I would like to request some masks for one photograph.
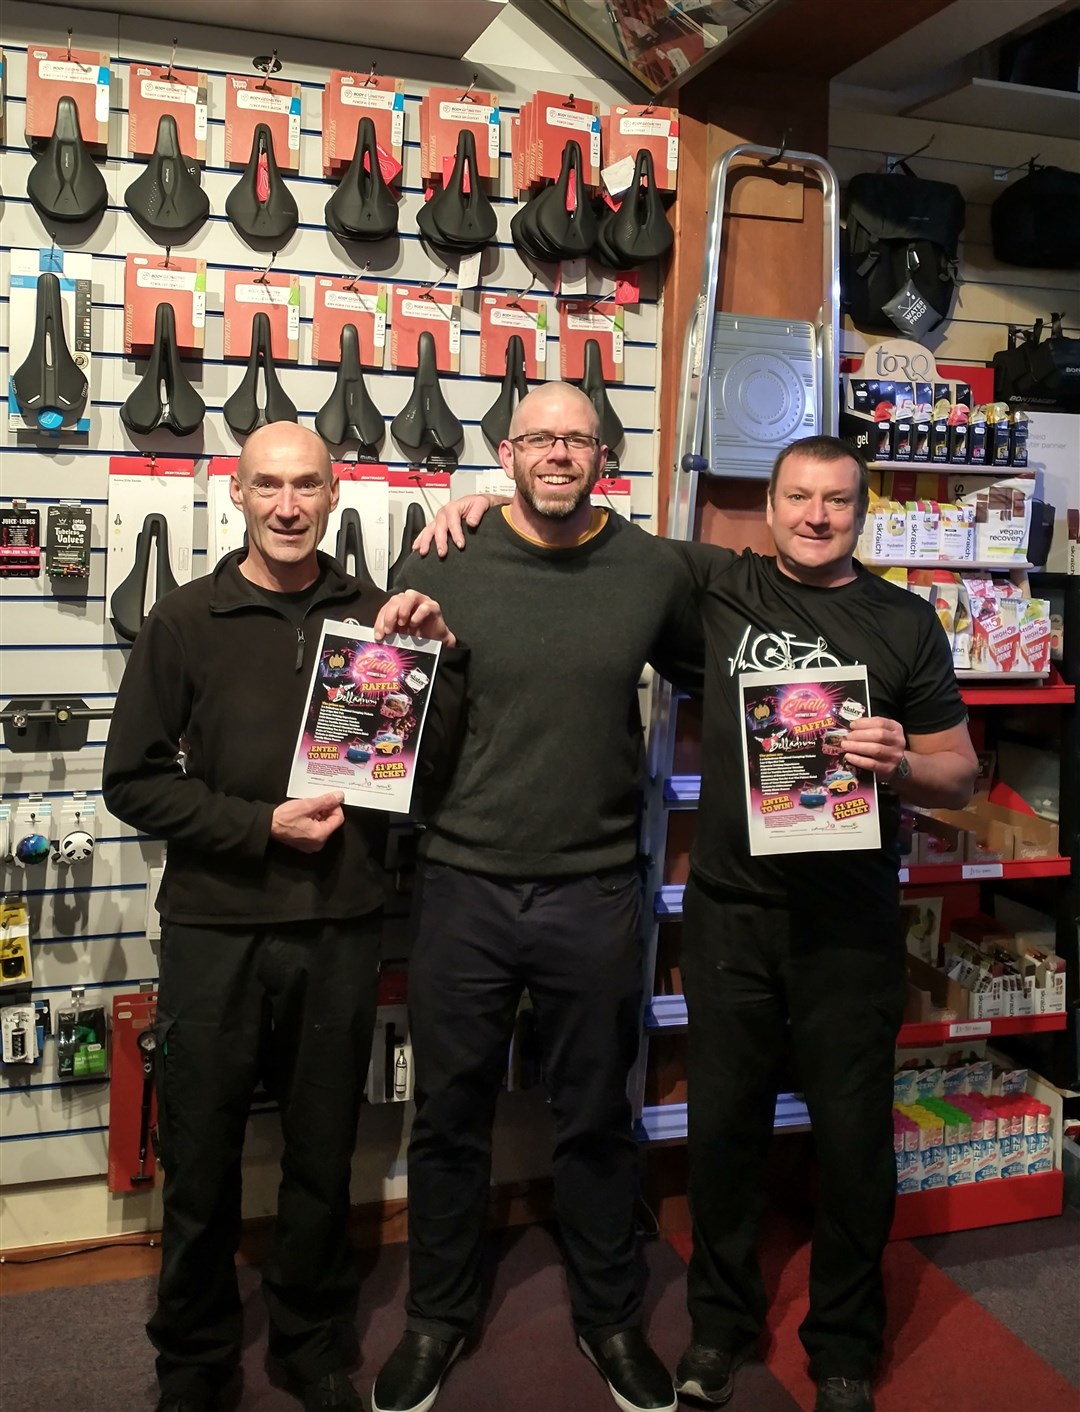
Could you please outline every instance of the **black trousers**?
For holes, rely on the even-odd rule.
[[[778,1067],[789,1034],[811,1121],[821,1180],[812,1241],[809,1312],[799,1331],[815,1377],[869,1377],[881,1353],[885,1311],[880,1264],[894,1209],[896,1180],[891,1123],[895,1045],[905,998],[905,962],[897,909],[887,901],[875,914],[844,915],[839,898],[834,909],[806,908],[805,913],[725,898],[692,879],[684,899],[682,973],[689,1018],[688,1086],[690,1195],[694,1240],[687,1295],[696,1341],[733,1350],[757,1338],[765,1324],[766,1300],[755,1252],[772,1131]]]
[[[430,863],[422,869],[418,925],[409,971],[409,1006],[414,1059],[416,1113],[408,1155],[410,1278],[407,1327],[445,1339],[460,1337],[478,1322],[482,1301],[480,1267],[489,1193],[493,1117],[521,992],[527,986],[534,1009],[544,1077],[555,1121],[554,1182],[574,1324],[580,1334],[600,1339],[639,1323],[644,1278],[633,1229],[638,1159],[627,1092],[628,1073],[637,1055],[641,1009],[640,882],[635,870],[549,881],[509,882]]]
[[[334,1321],[349,1314],[358,1283],[347,1235],[351,1162],[374,1022],[378,971],[379,925],[378,917],[257,929],[164,925],[157,1020],[157,1086],[160,1153],[165,1172],[162,1264],[156,1310],[147,1326],[163,1391],[179,1393],[196,1384],[221,1385],[240,1360],[241,1310],[234,1261],[241,1230],[241,1155],[252,1093],[260,1076],[279,1101],[284,1145],[277,1218],[261,1278],[269,1312],[270,1351],[300,1381],[313,1380],[341,1363]]]

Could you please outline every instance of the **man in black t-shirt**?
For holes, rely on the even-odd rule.
[[[701,800],[684,907],[682,973],[689,1018],[688,1081],[690,1194],[695,1239],[687,1288],[694,1336],[675,1373],[682,1395],[716,1406],[732,1397],[734,1370],[750,1353],[765,1325],[765,1296],[755,1252],[781,1056],[790,1037],[812,1123],[821,1177],[810,1274],[810,1311],[800,1330],[818,1388],[816,1412],[871,1412],[871,1376],[881,1352],[885,1316],[880,1263],[896,1199],[891,1117],[895,1045],[906,993],[904,948],[899,917],[897,833],[901,803],[959,808],[969,800],[977,767],[946,639],[929,604],[864,570],[852,559],[869,500],[866,466],[847,444],[826,436],[796,441],[778,457],[769,486],[767,516],[777,551],[775,558],[699,544],[675,544],[693,570],[706,637]],[[875,775],[883,837],[879,850],[758,857],[750,855],[744,789],[731,786],[742,770],[739,673],[859,665],[867,669],[871,714],[851,723],[845,750],[847,766]],[[462,547],[461,522],[476,525],[488,501],[460,501],[435,534],[442,553],[447,532]]]

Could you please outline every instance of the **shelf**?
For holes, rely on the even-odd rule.
[[[1026,561],[1015,560],[1006,563],[999,561],[945,560],[928,558],[889,560],[875,560],[868,558],[862,558],[858,561],[869,569],[888,569],[893,568],[949,570],[947,571],[966,570],[989,572],[1006,572],[1016,570],[1032,570],[1038,566]]]
[[[939,886],[956,883],[1002,879],[1011,880],[1069,876],[1071,865],[1067,856],[1038,859],[911,866],[899,870],[898,875],[901,886]],[[681,917],[684,888],[682,884],[667,884],[658,889],[654,897],[654,917],[661,922]]]
[[[973,475],[1024,477],[1034,478],[1035,472],[1031,466],[993,466],[985,464],[971,464],[964,462],[944,462],[884,460],[866,462],[869,470],[913,470],[920,473],[925,472],[963,473],[968,476]]]
[[[929,1047],[957,1040],[994,1038],[1003,1036],[1060,1031],[1066,1029],[1067,1015],[1062,1013],[1034,1016],[1019,1016],[986,1020],[904,1024],[898,1033],[897,1048],[912,1048]],[[645,1029],[653,1033],[666,1031],[675,1032],[683,1030],[687,1027],[687,1013],[684,995],[665,995],[653,997],[647,1004],[645,1014]]]
[[[687,1135],[687,1104],[681,1103],[646,1107],[635,1124],[635,1135],[639,1142],[655,1145],[685,1142]],[[808,1112],[802,1099],[792,1094],[780,1094],[777,1098],[774,1119],[774,1131],[808,1131],[810,1126]]]
[[[906,112],[903,116],[1022,133],[1067,138],[1075,137],[1080,126],[1080,93],[1005,82],[974,77],[961,87],[924,102]]]
[[[1019,673],[991,673],[981,676],[975,673],[959,671],[955,674],[961,685],[961,696],[967,705],[1071,705],[1076,699],[1076,685],[1064,681],[1055,666],[1051,665],[1048,674],[1042,679]]]
[[[898,1195],[890,1239],[898,1240],[1018,1222],[1060,1215],[1063,1209],[1064,1173],[1058,1169],[1047,1173],[1001,1179]]]

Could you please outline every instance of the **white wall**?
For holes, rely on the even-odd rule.
[[[76,48],[101,48],[113,56],[109,157],[104,166],[111,204],[84,249],[93,254],[92,427],[88,442],[49,449],[3,439],[3,493],[40,509],[43,528],[48,505],[74,497],[92,508],[95,529],[87,595],[56,592],[48,579],[0,579],[2,702],[13,696],[74,695],[108,707],[121,677],[128,650],[107,622],[104,525],[109,457],[134,452],[196,456],[195,573],[205,572],[207,457],[238,452],[220,408],[241,377],[242,364],[223,362],[221,302],[226,268],[259,268],[267,259],[251,252],[223,216],[225,199],[237,176],[223,165],[223,74],[248,72],[261,35],[4,0],[0,32],[6,71],[6,143],[2,151],[3,224],[0,233],[0,388],[8,389],[8,251],[45,245],[49,240],[24,191],[32,161],[23,136],[26,48],[30,43],[62,44],[71,24]],[[119,421],[119,409],[139,379],[136,363],[122,354],[124,253],[156,249],[123,207],[123,191],[142,167],[125,153],[128,61],[167,61],[174,34],[179,40],[176,63],[210,74],[211,113],[205,181],[213,215],[182,251],[207,260],[209,293],[206,347],[199,387],[208,406],[202,431],[181,440],[162,432],[134,443]],[[371,276],[434,281],[442,272],[421,247],[414,225],[420,201],[417,101],[430,83],[469,83],[473,70],[504,99],[498,248],[484,257],[484,288],[499,291],[523,290],[533,275],[510,243],[508,229],[514,206],[509,163],[509,118],[538,81],[557,90],[572,76],[573,91],[609,103],[619,95],[587,75],[525,16],[506,12],[461,62],[304,41],[282,41],[283,76],[303,83],[301,175],[287,179],[300,207],[300,225],[274,266],[301,274],[301,351],[298,365],[281,370],[282,382],[308,425],[333,386],[333,370],[310,364],[312,280],[316,274],[354,272],[347,254],[323,227],[323,206],[332,188],[320,177],[319,97],[330,67],[367,69],[371,63],[406,80],[406,148],[400,240],[370,247]],[[41,1071],[0,1075],[0,1245],[8,1247],[152,1228],[159,1222],[155,1194],[112,1198],[104,1186],[109,1112],[107,1085],[58,1085],[51,1042]],[[63,1008],[74,984],[87,986],[86,1001],[111,1006],[112,995],[156,978],[156,956],[146,937],[147,869],[161,861],[161,847],[102,811],[97,817],[98,846],[91,864],[74,873],[49,866],[29,877],[3,862],[0,887],[29,886],[36,992]],[[644,279],[642,304],[627,317],[626,381],[610,397],[628,432],[623,467],[633,480],[633,516],[650,527],[654,519],[659,317],[654,280]],[[77,789],[97,797],[107,722],[91,724],[89,745],[75,754],[21,755],[0,747],[3,797],[15,802],[36,791],[58,804]],[[467,491],[471,474],[491,464],[478,424],[498,386],[478,377],[477,293],[465,295],[461,376],[443,380],[447,399],[466,427],[466,439],[455,487]],[[390,1107],[363,1112],[353,1191],[357,1203],[405,1195],[403,1111]],[[550,1138],[538,1095],[509,1095],[497,1145],[497,1177],[511,1181],[545,1171]],[[254,1216],[274,1209],[276,1130],[272,1116],[252,1121],[244,1212]],[[412,389],[408,376],[368,374],[368,387],[389,422]],[[388,436],[384,451],[391,464],[406,464]],[[543,270],[532,292],[551,288],[552,271]],[[557,377],[557,322],[548,365]]]

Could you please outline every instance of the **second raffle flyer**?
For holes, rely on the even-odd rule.
[[[342,790],[345,804],[405,813],[410,809],[419,745],[441,645],[429,639],[393,636],[376,643],[370,630],[354,624],[327,621],[323,628],[305,714],[294,754],[288,787],[289,797],[310,797],[331,789]]]
[[[743,673],[738,680],[743,719],[743,747],[751,855],[785,854],[809,849],[846,850],[880,847],[878,803],[874,776],[849,767],[844,756],[844,742],[851,722],[870,715],[867,676],[864,667],[835,667],[819,670]]]

